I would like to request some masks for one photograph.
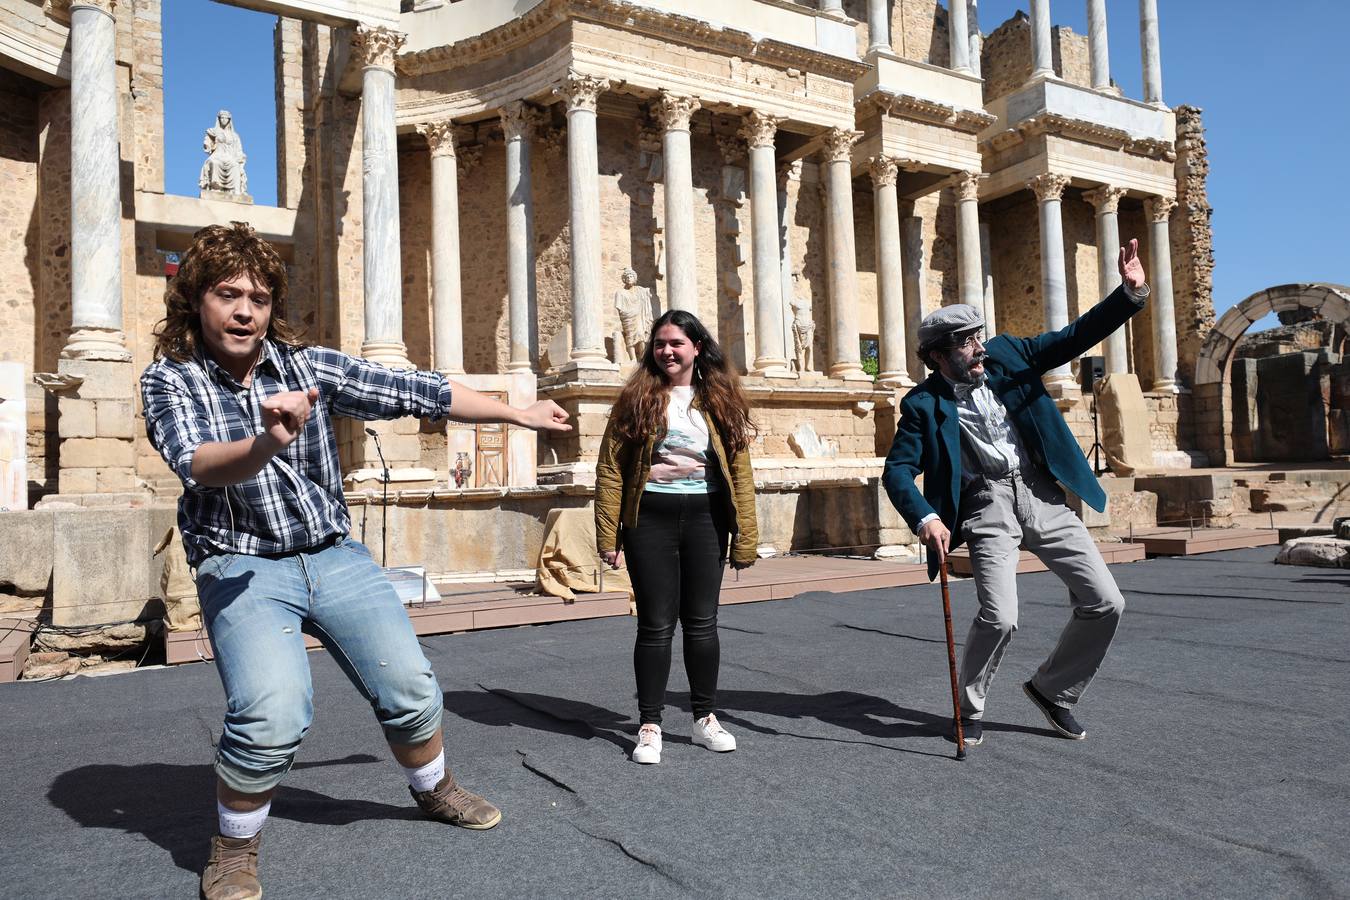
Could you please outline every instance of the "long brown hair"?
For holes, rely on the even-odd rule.
[[[246,274],[269,287],[272,299],[267,337],[284,345],[301,346],[303,342],[298,332],[286,321],[287,277],[285,264],[271,244],[256,235],[252,227],[243,222],[231,222],[229,226],[219,225],[208,226],[197,231],[188,250],[182,255],[177,273],[170,281],[165,294],[166,315],[155,327],[155,358],[163,356],[183,363],[193,358],[201,347],[201,327],[199,305],[204,292],[222,281]]]
[[[694,395],[700,407],[710,415],[728,452],[744,451],[756,435],[756,428],[750,417],[748,402],[737,375],[731,370],[719,345],[695,316],[685,310],[669,310],[653,323],[641,364],[628,379],[611,412],[618,434],[628,441],[645,441],[649,435],[663,436],[666,429],[666,411],[670,382],[656,362],[653,347],[657,331],[665,325],[673,325],[681,329],[690,341],[702,346],[694,361],[693,379]]]

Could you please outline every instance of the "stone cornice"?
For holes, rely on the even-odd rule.
[[[399,72],[408,75],[419,75],[468,66],[504,55],[569,20],[586,20],[628,31],[637,32],[786,68],[792,67],[850,82],[856,81],[870,68],[863,62],[733,29],[629,0],[545,0],[518,18],[489,32],[448,45],[405,55],[399,58]]]
[[[1043,113],[1027,119],[1010,128],[993,135],[981,142],[981,148],[998,152],[1006,149],[1033,135],[1052,134],[1151,158],[1175,161],[1176,153],[1173,143],[1152,138],[1134,138],[1125,130],[1086,120],[1071,118],[1055,113]]]
[[[1126,194],[1126,189],[1110,185],[1100,185],[1102,186],[1083,192],[1083,198],[1095,207],[1098,215],[1117,213],[1120,199]]]
[[[856,101],[860,110],[872,105],[884,115],[929,124],[947,126],[966,133],[975,134],[987,128],[997,121],[997,117],[983,111],[962,108],[915,96],[877,89]]]
[[[569,113],[576,110],[596,111],[599,95],[610,88],[611,82],[607,79],[569,71],[568,76],[561,85],[554,89],[553,94],[564,102]]]
[[[659,97],[651,106],[652,116],[665,131],[675,130],[688,131],[693,114],[702,106],[697,98],[677,95],[662,90]]]
[[[1154,223],[1166,223],[1178,204],[1176,198],[1159,196],[1150,196],[1144,200],[1144,208],[1147,218]]]
[[[1026,186],[1033,191],[1040,202],[1045,202],[1049,200],[1060,200],[1064,191],[1068,186],[1071,180],[1069,176],[1055,173],[1045,173],[1029,180]]]
[[[395,60],[398,51],[406,41],[406,35],[383,26],[373,27],[363,27],[357,29],[352,38],[354,56],[361,66],[394,70]]]
[[[775,134],[782,117],[767,114],[755,109],[744,118],[744,124],[738,133],[746,142],[751,149],[758,147],[773,147]]]

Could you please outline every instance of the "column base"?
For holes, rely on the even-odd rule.
[[[558,374],[593,372],[611,372],[616,373],[620,371],[620,365],[609,360],[603,356],[595,357],[585,356],[587,357],[575,357],[560,365],[556,370]]]
[[[402,369],[410,369],[415,368],[407,357],[406,345],[401,341],[365,341],[361,347],[361,356],[365,359],[391,368]]]
[[[873,377],[862,370],[861,365],[850,362],[832,365],[829,370],[830,377],[850,381],[857,381],[874,382]]]
[[[756,359],[749,374],[760,377],[773,378],[796,378],[796,373],[790,367],[786,359],[780,358],[762,358]]]
[[[533,365],[526,360],[521,362],[508,362],[504,370],[509,373],[515,373],[520,372],[529,373],[533,371]]]
[[[125,336],[121,329],[89,327],[82,327],[72,330],[67,342],[60,352],[61,359],[78,359],[122,362],[131,360],[131,354],[126,345]]]
[[[910,388],[915,386],[916,382],[911,379],[907,372],[881,372],[877,378],[877,383],[888,388]]]
[[[1161,393],[1178,394],[1183,392],[1181,388],[1174,379],[1156,379],[1150,389],[1150,393]]]

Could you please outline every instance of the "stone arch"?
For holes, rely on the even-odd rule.
[[[1228,465],[1233,462],[1231,397],[1229,391],[1229,371],[1235,347],[1242,336],[1254,323],[1270,313],[1304,308],[1317,310],[1322,318],[1350,331],[1350,286],[1322,283],[1298,283],[1271,287],[1255,293],[1235,305],[1220,318],[1205,339],[1197,356],[1193,386],[1197,447],[1208,454],[1212,465]]]

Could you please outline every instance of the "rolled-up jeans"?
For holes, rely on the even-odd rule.
[[[244,793],[262,793],[275,787],[289,769],[312,718],[312,684],[303,633],[315,635],[372,707],[389,743],[412,746],[430,739],[440,728],[443,698],[398,596],[363,544],[345,537],[321,549],[276,556],[223,553],[201,562],[196,574],[200,605],[227,700],[227,711],[214,765],[225,785]]]

